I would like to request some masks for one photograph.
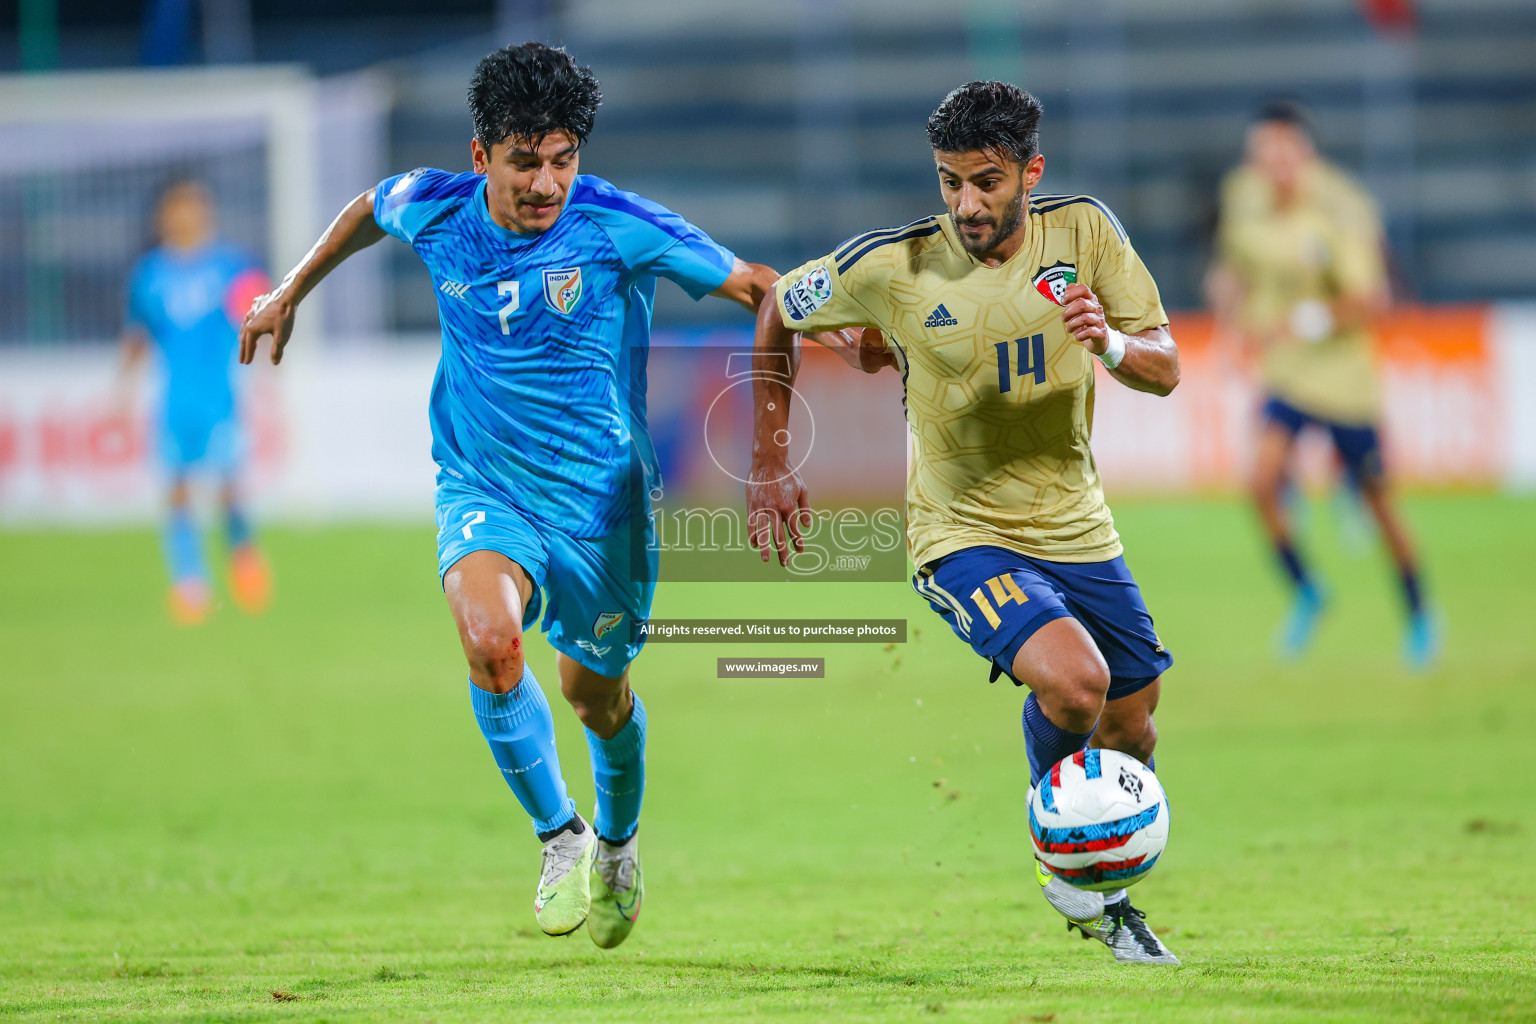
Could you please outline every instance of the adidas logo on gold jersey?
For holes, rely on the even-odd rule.
[[[932,328],[954,326],[958,326],[958,319],[952,316],[945,306],[941,303],[929,316],[924,323],[925,327]]]

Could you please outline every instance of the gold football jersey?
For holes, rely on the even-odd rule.
[[[1088,196],[1036,195],[1029,199],[1025,243],[1005,265],[991,268],[966,253],[947,214],[855,237],[825,257],[805,264],[781,278],[775,291],[786,326],[799,331],[871,325],[883,331],[902,372],[912,449],[906,494],[909,555],[918,567],[967,546],[999,546],[1053,562],[1091,562],[1111,559],[1122,552],[1090,449],[1095,359],[1067,333],[1061,318],[1062,293],[1075,280],[1089,285],[1104,306],[1109,324],[1124,333],[1141,332],[1167,323],[1157,288],[1117,220],[1103,204]]]
[[[1351,180],[1334,166],[1317,160],[1304,178],[1301,201],[1286,210],[1276,207],[1271,186],[1253,170],[1240,166],[1223,182],[1218,243],[1220,259],[1233,270],[1246,289],[1242,317],[1247,330],[1262,340],[1261,373],[1266,389],[1289,404],[1320,417],[1343,422],[1368,422],[1378,416],[1379,394],[1370,331],[1360,328],[1308,333],[1303,315],[1308,304],[1328,303],[1344,294],[1373,294],[1385,287],[1386,276],[1381,247],[1381,224],[1374,202]]]

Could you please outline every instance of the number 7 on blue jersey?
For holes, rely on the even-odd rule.
[[[497,292],[499,296],[510,296],[510,300],[498,310],[498,318],[502,335],[510,335],[509,316],[518,310],[520,304],[519,281],[498,281],[497,286]]]

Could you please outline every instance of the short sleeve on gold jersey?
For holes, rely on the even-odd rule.
[[[1378,210],[1370,196],[1345,178],[1327,205],[1329,222],[1333,228],[1331,277],[1338,294],[1371,295],[1386,287],[1387,277],[1382,247],[1382,226]]]
[[[848,267],[840,274],[834,253],[811,261],[782,276],[775,285],[775,296],[783,322],[788,328],[798,331],[817,331],[859,326],[882,326],[868,309],[862,297],[870,294],[880,286],[876,269],[870,261]]]
[[[1386,286],[1386,277],[1384,264],[1377,237],[1340,232],[1332,247],[1332,270],[1333,283],[1338,294],[1365,297],[1374,296]]]
[[[1103,306],[1109,326],[1124,333],[1135,334],[1167,324],[1168,320],[1155,282],[1116,219],[1098,204],[1081,203],[1088,233],[1078,244],[1087,250],[1089,272],[1086,282]]]

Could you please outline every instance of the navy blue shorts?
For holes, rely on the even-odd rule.
[[[1346,470],[1356,484],[1373,482],[1380,479],[1384,471],[1379,433],[1374,425],[1346,424],[1318,417],[1297,408],[1274,396],[1270,396],[1263,405],[1262,416],[1265,423],[1279,425],[1293,438],[1307,426],[1314,425],[1327,430]]]
[[[975,651],[993,664],[991,680],[1010,673],[1016,653],[1035,632],[1052,619],[1073,617],[1085,628],[1106,661],[1111,675],[1108,700],[1126,697],[1150,685],[1173,664],[1172,655],[1163,647],[1138,587],[1122,557],[1091,563],[1048,562],[999,547],[979,546],[949,554],[920,568],[912,580],[915,589]]]

